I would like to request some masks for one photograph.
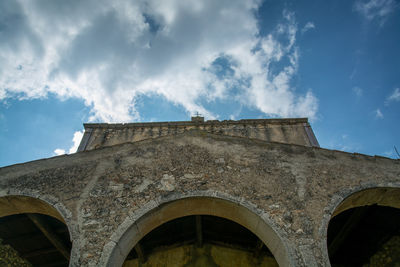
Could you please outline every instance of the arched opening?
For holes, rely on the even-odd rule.
[[[179,218],[167,222],[153,230],[140,240],[130,252],[124,262],[124,267],[143,266],[215,266],[257,266],[274,267],[279,266],[270,251],[259,238],[246,228],[232,221],[220,217],[205,215],[193,215]]]
[[[231,259],[227,254],[235,252],[242,253],[253,266],[293,266],[291,255],[284,239],[270,224],[266,215],[262,217],[241,204],[229,200],[212,197],[186,197],[157,205],[129,223],[124,230],[119,229],[120,235],[112,237],[111,247],[104,247],[104,263],[108,266],[124,266],[136,266],[124,261],[135,260],[140,261],[143,267],[146,261],[157,258],[156,254],[165,259],[173,255],[165,251],[178,247],[174,253],[182,253],[189,257],[175,266],[184,266],[184,262],[188,264],[192,261],[192,265],[185,265],[193,267],[197,256],[207,254],[206,259],[210,255],[216,262],[215,253],[218,249],[223,252],[216,257]],[[164,262],[162,266],[167,266],[168,262]]]
[[[346,198],[335,210],[328,226],[327,243],[329,259],[332,266],[400,266],[400,189],[396,188],[372,188],[355,193]]]
[[[6,196],[0,198],[0,266],[68,266],[69,262],[71,247],[72,246],[68,229],[62,217],[57,210],[42,200],[24,196]]]

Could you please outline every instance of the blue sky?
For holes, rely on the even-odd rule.
[[[192,113],[199,112],[209,119],[220,119],[308,117],[321,146],[327,148],[397,158],[394,147],[400,148],[400,2],[395,0],[304,1],[240,0],[196,0],[100,1],[6,0],[0,2],[0,166],[7,165],[74,152],[82,134],[84,122],[189,121]]]

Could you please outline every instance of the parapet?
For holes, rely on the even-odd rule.
[[[191,121],[157,122],[121,123],[112,124],[104,123],[90,123],[84,124],[85,132],[80,145],[77,151],[91,150],[103,147],[111,146],[129,142],[135,142],[143,140],[156,138],[169,135],[176,135],[189,131],[198,130],[213,134],[246,138],[259,140],[269,142],[274,142],[320,147],[307,118],[266,119],[222,120],[224,121],[212,120],[205,121],[203,117],[192,117]]]

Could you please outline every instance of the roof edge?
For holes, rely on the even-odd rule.
[[[231,120],[225,120],[221,121],[217,120],[210,120],[202,122],[200,121],[177,121],[155,122],[146,122],[124,123],[83,123],[85,129],[102,128],[115,128],[138,127],[159,127],[178,126],[207,125],[226,124],[230,125],[237,124],[290,124],[295,124],[308,123],[308,118],[283,118],[281,119],[253,119]]]

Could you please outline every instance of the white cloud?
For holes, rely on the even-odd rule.
[[[54,152],[55,155],[62,155],[66,154],[66,151],[63,149],[58,149],[60,148],[54,150]]]
[[[352,90],[357,97],[361,97],[363,94],[363,90],[359,87],[353,87]]]
[[[69,154],[76,153],[76,152],[78,148],[84,133],[83,131],[76,131],[74,134],[72,139],[73,145],[69,148],[68,153]],[[67,150],[58,148],[54,150],[54,153],[57,155],[61,155],[66,154],[66,151]]]
[[[379,119],[383,119],[384,117],[384,116],[380,109],[379,108],[375,110],[375,117]]]
[[[397,89],[394,89],[393,93],[388,97],[387,98],[385,103],[387,104],[392,101],[396,101],[396,102],[400,101],[400,88],[395,88]]]
[[[362,146],[356,141],[352,138],[346,134],[342,134],[341,136],[331,138],[331,139],[327,145],[328,148],[337,150],[351,152],[358,151],[362,150]]]
[[[77,153],[76,152],[78,148],[84,133],[82,132],[84,131],[77,131],[76,133],[75,131],[72,141],[73,141],[73,145],[69,150],[69,154],[73,153]]]
[[[357,0],[354,5],[354,9],[366,18],[367,20],[371,21],[375,19],[378,21],[381,26],[385,23],[387,16],[391,13],[395,11],[395,10],[398,6],[394,0]]]
[[[4,26],[0,43],[0,100],[12,97],[22,99],[45,98],[50,92],[61,98],[79,98],[84,100],[86,105],[91,107],[92,119],[108,122],[117,121],[131,121],[141,118],[135,106],[138,96],[157,94],[178,105],[182,105],[189,113],[197,111],[209,118],[216,117],[200,103],[229,98],[238,101],[243,105],[258,109],[268,115],[288,117],[305,116],[315,119],[318,106],[317,98],[310,91],[304,95],[297,93],[291,82],[299,67],[299,49],[296,45],[297,24],[292,13],[284,12],[282,20],[271,34],[260,36],[255,11],[261,4],[260,0],[190,1],[163,1],[159,0],[141,1],[46,1],[19,0],[18,2],[0,1],[0,26]],[[231,72],[222,77],[213,67],[219,58],[227,59]]]
[[[312,22],[307,22],[304,27],[303,27],[301,31],[302,33],[303,34],[308,31],[312,29],[315,29],[315,24]]]

